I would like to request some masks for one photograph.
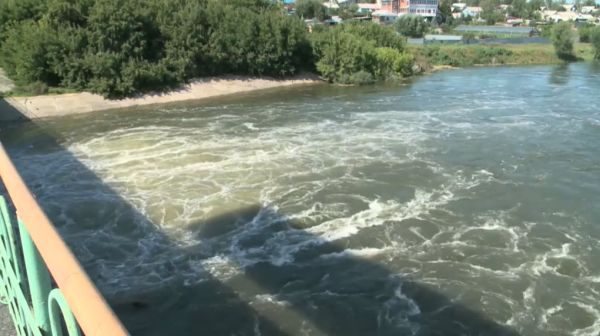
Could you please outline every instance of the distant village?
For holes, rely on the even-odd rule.
[[[449,22],[464,24],[481,25],[488,24],[511,27],[544,25],[566,21],[573,21],[575,25],[583,23],[600,25],[600,7],[591,0],[569,4],[565,2],[540,1],[510,0],[495,4],[488,0],[474,0],[469,3],[456,3],[433,0],[372,0],[368,2],[353,0],[333,0],[329,2],[323,2],[323,6],[332,14],[330,21],[333,24],[342,22],[346,19],[369,19],[382,24],[393,24],[396,19],[406,14],[420,15],[425,19],[433,23],[437,21],[441,24]],[[292,14],[295,8],[295,0],[284,0],[285,6]],[[317,22],[312,18],[306,18],[309,24]],[[440,16],[451,14],[452,18],[440,17]],[[444,6],[450,7],[444,11]]]

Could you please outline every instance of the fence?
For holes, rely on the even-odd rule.
[[[438,44],[546,44],[550,43],[550,38],[534,37],[532,38],[496,38],[478,39],[472,38],[468,40],[444,40],[442,39],[438,40],[434,39],[414,38],[408,38],[406,43],[413,44],[421,45]]]
[[[127,332],[105,301],[54,227],[47,218],[24,183],[1,144],[0,145],[0,176],[16,210],[16,222],[11,215],[5,199],[0,194],[0,303],[7,304],[19,336],[62,336],[65,326],[68,336],[80,336],[82,333],[87,336],[127,336]],[[64,327],[61,320],[61,315],[64,320]],[[53,283],[58,287],[53,289]]]

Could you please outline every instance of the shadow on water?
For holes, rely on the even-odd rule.
[[[568,84],[570,75],[569,70],[570,72],[569,65],[567,64],[562,64],[554,67],[553,67],[549,78],[549,82],[552,84],[557,85],[564,86]]]
[[[52,221],[70,241],[79,240],[74,252],[89,272],[93,281],[118,283],[118,279],[107,279],[103,269],[128,267],[143,270],[143,265],[131,265],[123,249],[142,254],[141,243],[147,241],[159,242],[149,254],[148,262],[157,262],[162,273],[174,276],[168,281],[157,281],[154,287],[117,291],[106,296],[107,300],[133,336],[176,335],[322,335],[337,336],[360,335],[461,335],[518,336],[517,332],[489,319],[483,314],[460,304],[413,278],[396,274],[375,258],[363,258],[344,254],[345,247],[313,237],[303,228],[305,223],[295,221],[271,208],[257,204],[190,225],[189,230],[200,243],[197,248],[181,248],[148,219],[61,145],[64,141],[42,122],[31,122],[25,125],[0,125],[0,137],[19,170],[31,169],[30,156],[53,154],[57,165],[69,165],[69,174],[55,176],[52,166],[33,168],[40,173],[27,183]],[[211,245],[231,244],[231,233],[255,229],[258,223],[259,229],[228,248],[259,248],[272,237],[288,235],[296,241],[312,243],[302,245],[294,255],[294,262],[278,265],[260,261],[249,266],[237,265],[243,271],[223,281],[212,275],[208,269],[193,269],[206,274],[202,281],[190,284],[175,276],[195,260],[205,260],[216,255]],[[60,202],[68,205],[68,210],[57,209],[50,194],[52,188],[66,188],[68,192]],[[171,261],[165,263],[156,256],[172,255]],[[198,248],[205,243],[210,248]]]

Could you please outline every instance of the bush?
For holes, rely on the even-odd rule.
[[[587,23],[578,27],[579,42],[584,43],[589,43],[590,41],[590,36],[592,31],[595,27],[595,25],[587,24]]]
[[[116,98],[154,90],[163,90],[181,84],[193,77],[231,73],[246,75],[265,75],[279,77],[294,74],[312,60],[307,27],[301,19],[281,15],[279,8],[269,0],[232,0],[227,3],[203,0],[47,0],[43,15],[27,14],[9,16],[23,19],[13,19],[4,26],[4,40],[0,47],[0,63],[15,82],[22,86],[39,81],[50,86],[61,86],[68,89],[85,90]],[[7,17],[6,13],[0,13],[0,18]]]
[[[594,49],[595,53],[595,58],[596,60],[600,60],[600,27],[596,27],[591,31],[590,36],[590,41]]]
[[[337,82],[338,84],[347,85],[359,85],[370,84],[375,82],[375,77],[370,73],[362,70],[352,75],[343,74],[345,75],[340,76]]]
[[[492,64],[505,63],[505,59],[513,53],[510,50],[499,47],[492,46],[488,47],[480,46],[479,45],[475,47],[475,56],[474,64]]]
[[[564,60],[570,60],[574,57],[573,54],[573,38],[572,34],[571,25],[569,22],[561,22],[554,27],[551,38],[555,51],[559,59]]]
[[[414,62],[414,57],[410,54],[403,54],[394,49],[388,48],[377,48],[376,50],[377,54],[378,66],[376,73],[380,78],[408,77],[412,75],[412,69]]]
[[[393,27],[389,26],[381,25],[371,22],[362,22],[360,23],[353,23],[345,24],[340,28],[349,33],[371,41],[375,42],[376,47],[382,47],[391,48],[401,52],[405,49],[405,40],[395,32]]]
[[[327,36],[321,39],[327,42],[322,48],[322,56],[316,64],[316,68],[325,80],[334,83],[338,83],[342,80],[347,83],[349,77],[361,71],[367,72],[373,75],[377,68],[377,57],[374,43],[352,35],[346,32],[336,30],[332,32],[326,32]]]
[[[416,15],[405,14],[397,19],[395,23],[395,27],[397,32],[404,36],[414,38],[419,38],[424,36],[428,29],[428,24],[424,20],[422,16]]]

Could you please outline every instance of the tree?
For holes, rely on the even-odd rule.
[[[595,58],[596,60],[600,60],[600,27],[595,27],[592,31],[590,35],[590,41],[594,49],[595,53]]]
[[[554,26],[552,33],[551,40],[555,50],[555,52],[559,59],[566,61],[573,59],[573,38],[571,24],[568,22],[562,22]]]
[[[452,15],[452,8],[450,2],[450,0],[443,0],[439,5],[439,9],[437,13],[436,20],[438,25],[442,25],[442,24],[446,23],[453,18]]]
[[[508,10],[508,14],[513,17],[522,18],[527,14],[525,14],[526,10],[527,2],[524,0],[514,0]]]
[[[428,28],[428,25],[420,15],[415,15],[405,14],[397,19],[395,23],[395,27],[397,32],[404,36],[414,38],[418,38],[423,37],[426,32]]]
[[[579,37],[579,42],[585,43],[589,43],[590,42],[591,34],[593,30],[596,26],[588,23],[585,23],[577,28],[577,30]]]
[[[295,15],[301,18],[308,19],[312,19],[314,18],[320,21],[327,20],[329,17],[327,13],[327,9],[320,0],[297,0],[295,10]]]
[[[582,4],[584,6],[597,6],[596,1],[594,0],[584,0]]]
[[[485,20],[486,20],[486,24],[490,25],[494,25],[499,22],[504,22],[506,19],[504,15],[500,13],[492,11],[483,11],[482,15],[481,13],[481,18]]]

